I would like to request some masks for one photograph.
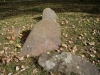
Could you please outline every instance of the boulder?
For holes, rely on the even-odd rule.
[[[42,54],[39,58],[38,62],[40,66],[41,66],[47,71],[51,71],[58,72],[62,73],[66,75],[67,75],[69,71],[70,72],[80,75],[100,75],[98,68],[93,64],[86,59],[78,56],[75,54],[68,52],[63,52],[59,54]]]
[[[60,26],[58,22],[57,21],[58,18],[55,12],[49,8],[45,8],[47,9],[44,9],[43,13],[42,20],[35,24],[29,35],[24,44],[22,48],[22,51],[20,52],[20,56],[24,56],[26,55],[33,56],[37,56],[43,53],[45,53],[49,51],[51,51],[55,49],[59,48],[59,46],[61,43],[61,37]]]

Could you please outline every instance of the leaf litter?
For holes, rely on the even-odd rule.
[[[96,65],[97,65],[100,70],[100,38],[99,40],[100,34],[100,26],[99,28],[100,21],[100,17],[95,17],[90,14],[86,13],[80,13],[70,12],[66,12],[64,13],[57,13],[60,19],[59,21],[61,25],[62,40],[62,44],[58,51],[66,51],[73,52],[85,58],[86,58]],[[1,74],[10,75],[21,75],[21,73],[25,72],[26,74],[27,70],[31,72],[33,73],[31,74],[36,74],[40,75],[41,74],[37,74],[41,71],[43,72],[43,70],[38,66],[37,68],[36,60],[33,61],[32,59],[28,57],[24,57],[18,58],[17,54],[19,53],[22,47],[21,39],[22,35],[23,36],[22,32],[27,30],[31,30],[31,29],[36,22],[39,20],[33,19],[34,15],[25,15],[25,14],[21,16],[17,16],[2,20],[0,20],[1,21],[0,26],[1,26],[0,35],[1,38],[0,39],[0,59],[0,72]],[[22,39],[26,39],[28,37],[26,36],[25,35]],[[39,13],[38,15],[40,15]],[[52,73],[51,75],[53,75]],[[10,65],[11,64],[13,65]]]

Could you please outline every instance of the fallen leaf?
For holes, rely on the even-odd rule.
[[[23,65],[21,65],[21,68],[24,69],[26,67]]]
[[[95,42],[89,42],[89,45],[95,45]]]
[[[11,36],[11,39],[14,40],[15,40],[15,36]]]
[[[7,59],[6,57],[0,57],[0,62],[5,63],[6,63]]]
[[[8,50],[10,48],[8,47],[3,47],[4,50]]]
[[[18,48],[21,48],[21,45],[20,44],[16,44],[17,49]]]
[[[7,40],[11,40],[11,37],[9,36],[6,37]]]
[[[10,40],[9,43],[10,44],[14,44],[14,41]]]
[[[19,66],[16,66],[16,71],[18,71],[20,69]]]
[[[39,71],[37,69],[33,69],[33,74],[35,74]]]
[[[72,49],[72,51],[73,53],[77,51],[77,46],[75,45]]]
[[[68,34],[66,34],[65,36],[67,39],[68,35]]]
[[[9,73],[8,75],[13,75],[13,73]]]
[[[67,48],[67,45],[66,44],[62,44],[62,48],[63,47]]]
[[[6,51],[2,50],[0,51],[0,55],[4,54],[4,52]]]
[[[19,60],[22,61],[24,60],[24,57],[20,57]]]
[[[8,31],[9,34],[13,34],[14,32],[15,31],[11,29],[9,30]]]

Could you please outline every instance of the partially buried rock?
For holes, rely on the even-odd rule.
[[[37,56],[41,54],[46,52],[51,51],[58,48],[58,47],[61,43],[61,35],[59,22],[58,24],[57,21],[58,18],[55,12],[49,8],[45,8],[47,9],[44,9],[43,13],[42,20],[40,21],[36,24],[34,26],[32,30],[29,35],[24,44],[21,52],[20,55],[21,56],[29,55],[30,56]]]
[[[68,52],[63,52],[60,54],[52,54],[54,55],[43,54],[40,56],[38,61],[39,65],[43,67],[45,70],[50,71],[58,72],[63,73],[67,75],[69,73],[67,72],[72,72],[77,74],[80,75],[100,75],[99,71],[95,65],[94,65],[90,62],[84,58],[82,58],[78,56],[75,54]]]

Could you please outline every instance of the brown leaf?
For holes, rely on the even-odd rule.
[[[12,30],[8,30],[9,35],[10,34],[13,34],[14,32],[14,30],[10,29]]]
[[[15,40],[15,36],[11,36],[11,39],[14,40]]]
[[[6,37],[7,40],[11,40],[11,37],[9,36]]]
[[[35,74],[39,71],[37,69],[33,69],[33,74]]]
[[[0,56],[0,60],[3,64],[4,63],[7,61],[7,58],[2,56],[1,58]]]

